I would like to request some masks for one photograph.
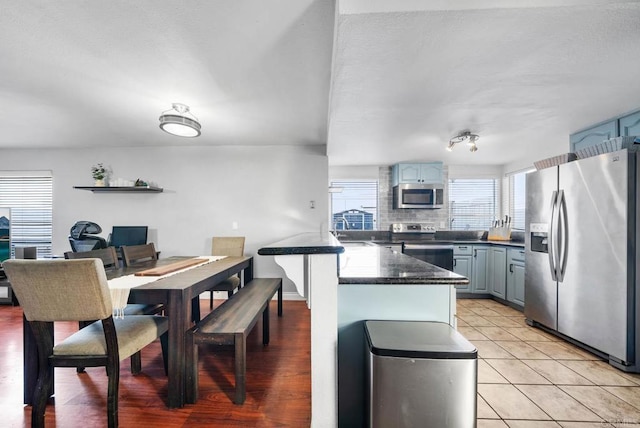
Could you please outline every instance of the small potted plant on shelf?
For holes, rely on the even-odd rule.
[[[104,180],[106,176],[107,172],[105,168],[102,163],[98,163],[97,165],[92,166],[91,170],[93,179],[95,180],[95,186],[98,187],[103,187],[105,186],[105,182]]]

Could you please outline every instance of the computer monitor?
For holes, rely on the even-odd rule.
[[[5,260],[11,258],[11,250],[10,227],[10,208],[0,208],[0,263]]]
[[[143,245],[147,243],[148,226],[113,226],[111,235],[110,236],[109,245],[118,248],[122,246]]]

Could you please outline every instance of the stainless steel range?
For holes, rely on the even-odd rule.
[[[395,223],[390,226],[392,241],[397,242],[404,241],[404,254],[408,255],[448,270],[453,270],[453,244],[449,242],[440,242],[435,240],[436,226],[432,223]]]

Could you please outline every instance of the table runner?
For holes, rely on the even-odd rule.
[[[173,275],[225,258],[227,256],[199,256],[198,259],[207,259],[207,261],[196,265],[191,266],[159,276],[138,276],[132,274],[108,280],[111,295],[113,310],[113,314],[114,318],[124,318],[124,311],[129,297],[130,289],[139,286],[160,280]]]

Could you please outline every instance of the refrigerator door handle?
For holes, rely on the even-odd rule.
[[[547,234],[549,264],[551,275],[553,281],[557,281],[557,275],[556,266],[557,266],[555,253],[556,241],[555,232],[557,229],[556,225],[557,221],[557,200],[558,192],[554,190],[551,199],[551,219],[549,223],[548,236]]]
[[[559,190],[558,201],[559,232],[558,237],[559,245],[558,245],[560,252],[557,258],[557,274],[559,283],[563,281],[566,269],[568,254],[568,248],[569,236],[567,214],[567,209],[565,195],[563,190]]]

